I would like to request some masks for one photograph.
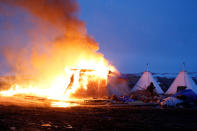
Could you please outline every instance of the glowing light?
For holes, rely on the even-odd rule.
[[[67,107],[78,106],[80,104],[75,103],[61,102],[52,102],[51,105],[53,107]]]
[[[108,75],[109,71],[109,67],[107,63],[106,63],[102,60],[97,61],[91,60],[80,60],[78,65],[71,68],[65,67],[63,73],[57,76],[52,77],[53,79],[49,81],[33,82],[33,84],[24,83],[16,84],[18,83],[13,84],[9,90],[3,91],[0,92],[0,95],[5,96],[24,95],[28,95],[42,97],[49,99],[56,100],[68,100],[72,99],[72,95],[76,93],[79,89],[83,89],[85,90],[89,89],[87,88],[89,81],[96,81],[100,83],[101,80],[107,80]],[[77,105],[73,104],[62,102],[53,102],[50,106],[57,107],[67,107],[75,105],[75,106]]]

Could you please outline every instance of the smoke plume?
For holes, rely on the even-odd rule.
[[[16,45],[21,42],[14,41],[16,43],[8,44],[2,48],[6,59],[9,65],[15,73],[19,74],[23,74],[25,73],[30,74],[44,78],[43,77],[51,76],[51,74],[55,75],[62,72],[65,67],[73,67],[78,64],[78,60],[85,58],[91,59],[95,58],[102,59],[106,61],[103,57],[103,55],[97,52],[99,48],[97,42],[92,37],[87,34],[86,28],[84,22],[78,19],[78,14],[79,6],[76,0],[0,0],[0,3],[9,7],[5,10],[0,12],[1,13],[8,13],[10,8],[18,8],[23,10],[32,16],[29,21],[36,23],[38,20],[40,25],[34,28],[38,28],[42,32],[45,37],[49,29],[53,28],[57,31],[53,32],[54,39],[48,38],[49,42],[41,42],[30,39],[31,44],[27,44],[23,45]],[[40,33],[35,30],[30,29],[30,33],[34,34],[34,38],[40,37]]]

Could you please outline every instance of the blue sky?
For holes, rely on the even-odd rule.
[[[197,46],[197,0],[122,0],[79,0],[81,10],[80,15],[80,19],[84,20],[87,26],[88,32],[91,35],[95,37],[96,41],[98,41],[100,45],[100,50],[121,72],[128,73],[143,72],[146,68],[146,64],[149,63],[151,72],[179,72],[182,68],[182,62],[186,62],[186,69],[191,72],[197,72],[197,66],[196,54]]]

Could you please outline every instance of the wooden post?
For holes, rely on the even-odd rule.
[[[148,67],[149,65],[147,63],[147,72],[149,72]]]
[[[185,63],[183,61],[183,72],[186,70],[184,69],[185,67]]]

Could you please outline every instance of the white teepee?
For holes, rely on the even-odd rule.
[[[159,94],[163,94],[163,91],[158,84],[154,79],[152,76],[151,72],[148,71],[148,64],[147,67],[147,71],[143,73],[143,74],[136,84],[131,91],[132,92],[134,92],[138,90],[146,90],[147,88],[150,84],[152,82],[156,88],[155,87],[155,91]]]
[[[192,79],[193,78],[189,77],[188,73],[184,71],[184,63],[183,66],[183,71],[180,72],[172,84],[166,92],[165,94],[173,94],[177,93],[177,88],[180,86],[184,86],[187,88],[185,89],[190,89],[194,91],[196,94],[197,92],[197,87],[195,83]]]

